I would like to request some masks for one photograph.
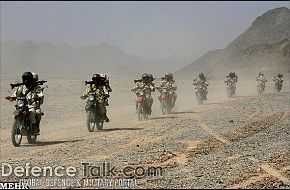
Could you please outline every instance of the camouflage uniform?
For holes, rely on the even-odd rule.
[[[206,79],[203,80],[199,78],[197,78],[193,80],[193,84],[196,86],[202,85],[203,86],[207,88],[208,84],[209,85]]]
[[[234,91],[234,95],[236,90],[236,85],[234,85],[238,82],[238,77],[236,75],[232,76],[231,77],[231,73],[228,77],[227,75],[227,80],[224,82],[228,85],[232,83],[235,84],[233,85]]]
[[[203,79],[197,78],[193,80],[193,85],[196,86],[201,86],[205,88],[205,96],[207,95],[208,91],[207,92],[207,87],[209,84],[206,79],[206,78]],[[196,97],[197,95],[198,89],[196,88],[195,87],[196,91],[195,89]],[[207,98],[205,97],[205,101]]]
[[[95,84],[91,84],[91,85],[87,87],[82,96],[84,99],[88,97],[90,93],[91,93],[95,92],[96,94],[96,98],[99,104],[99,107],[100,113],[106,114],[106,107],[105,102],[106,96],[104,90],[104,86],[100,85],[96,86]]]
[[[146,83],[142,81],[143,82],[137,82],[135,86],[133,87],[132,91],[136,90],[137,89],[143,89],[146,94],[149,94],[149,99],[148,103],[149,103],[148,107],[150,107],[150,109],[153,103],[153,99],[151,95],[151,92],[154,91],[155,91],[154,84],[152,81],[147,83]],[[137,101],[136,103],[136,109],[137,107]]]
[[[267,81],[267,80],[265,76],[261,75],[260,75],[256,77],[256,81],[262,82],[264,85]]]
[[[26,95],[26,97],[29,103],[28,105],[29,111],[29,116],[28,116],[31,123],[31,124],[35,124],[40,121],[41,117],[41,112],[40,105],[44,104],[43,103],[44,96],[42,91],[40,87],[38,86],[34,87],[33,89],[29,91],[29,89],[24,85],[22,85],[17,88],[17,89],[13,94],[11,97],[15,98],[18,96],[22,96]],[[31,101],[35,98],[39,100],[37,101]]]
[[[177,94],[175,92],[177,89],[177,87],[174,80],[170,80],[168,81],[164,79],[164,80],[161,81],[159,86],[157,87],[161,89],[165,89],[172,90],[173,92],[174,100],[173,104],[174,104],[177,98]],[[159,101],[161,101],[160,97],[161,98],[160,96],[159,96]]]
[[[277,76],[275,76],[273,80],[274,81],[277,83],[279,82],[283,83],[283,79],[281,77]]]
[[[109,80],[107,77],[105,81],[104,83],[105,83],[103,87],[104,88],[105,98],[105,105],[108,106],[109,106],[108,99],[110,95],[109,94],[111,91],[112,93],[112,90],[109,84]]]
[[[261,82],[261,86],[263,90],[265,89],[267,80],[265,76],[264,75],[260,75],[256,77],[256,81]]]

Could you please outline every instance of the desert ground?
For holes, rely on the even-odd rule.
[[[10,132],[12,121],[13,104],[3,98],[9,94],[9,84],[13,79],[1,79],[1,162],[9,163],[14,166],[24,166],[27,162],[39,166],[74,166],[82,171],[82,162],[97,163],[108,162],[120,169],[129,166],[148,168],[152,166],[161,167],[164,175],[135,177],[137,184],[134,188],[275,188],[290,189],[289,130],[290,114],[289,110],[290,90],[288,80],[286,80],[281,93],[274,92],[274,84],[270,78],[264,95],[258,96],[256,90],[256,84],[254,77],[246,79],[239,78],[235,98],[227,99],[226,88],[223,80],[209,80],[208,99],[203,105],[197,105],[191,81],[178,79],[176,81],[178,88],[177,92],[178,98],[172,114],[162,115],[158,98],[158,91],[153,94],[154,101],[152,114],[148,120],[138,121],[135,111],[135,94],[129,91],[134,85],[132,81],[123,79],[117,80],[111,79],[112,92],[109,102],[108,111],[109,123],[105,123],[102,131],[89,132],[86,127],[85,101],[79,98],[85,88],[83,80],[55,79],[48,79],[48,87],[45,91],[45,99],[42,109],[44,113],[41,123],[41,131],[36,144],[29,144],[24,137],[20,147],[14,147],[11,142]],[[2,177],[1,181],[19,181],[16,176]],[[83,172],[79,172],[75,178],[84,179]],[[122,186],[112,187],[102,186],[96,188],[125,188]],[[65,187],[40,187],[44,188],[67,188]],[[122,178],[122,172],[118,177]]]

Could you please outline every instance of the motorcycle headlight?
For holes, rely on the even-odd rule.
[[[17,104],[18,107],[21,108],[25,105],[23,101],[21,100],[19,100]]]
[[[143,93],[145,92],[141,91],[138,93],[142,96],[145,94]]]
[[[89,98],[90,101],[92,101],[96,98],[92,95],[90,95]]]

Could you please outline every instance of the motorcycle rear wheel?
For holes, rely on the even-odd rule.
[[[19,119],[14,119],[11,130],[11,135],[12,143],[15,147],[19,147],[21,143],[22,138],[21,129],[20,131],[21,121],[20,123]]]
[[[30,132],[27,136],[27,139],[28,143],[32,144],[36,143],[37,135],[32,135]]]
[[[101,122],[96,123],[97,130],[102,130],[103,128],[103,121]]]

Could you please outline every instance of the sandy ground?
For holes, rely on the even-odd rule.
[[[153,113],[148,120],[139,122],[135,113],[135,95],[129,91],[134,85],[131,81],[117,80],[110,82],[113,89],[109,102],[108,113],[111,122],[105,123],[103,131],[88,132],[86,127],[85,102],[79,98],[85,87],[81,80],[49,79],[48,87],[45,91],[45,101],[42,107],[45,114],[41,122],[41,133],[36,144],[28,144],[24,137],[21,146],[17,148],[12,145],[10,135],[10,129],[12,122],[13,103],[7,101],[3,98],[8,95],[9,84],[12,80],[1,80],[1,162],[24,166],[28,162],[37,166],[76,166],[79,170],[77,178],[83,179],[81,162],[100,163],[106,161],[121,167],[130,165],[135,166],[162,166],[168,175],[154,178],[144,177],[137,178],[137,188],[268,188],[289,188],[289,163],[287,163],[287,140],[283,141],[274,149],[278,152],[269,153],[266,159],[256,158],[258,147],[252,147],[250,157],[246,151],[242,151],[243,146],[248,143],[249,138],[254,138],[252,134],[261,134],[265,132],[275,136],[274,131],[266,132],[271,127],[278,125],[289,134],[289,85],[286,80],[282,92],[278,94],[274,93],[274,87],[271,81],[267,84],[265,96],[257,97],[255,81],[239,79],[235,98],[228,100],[223,81],[210,81],[208,100],[204,105],[197,105],[191,81],[177,80],[178,91],[177,89],[178,98],[173,114],[162,116],[157,97],[158,93],[154,93]],[[261,122],[265,120],[267,124],[261,123],[262,127],[251,132],[241,129],[254,122]],[[252,115],[243,119],[243,123],[235,123],[235,127],[226,127],[229,122],[243,118],[235,113]],[[16,176],[1,177],[1,181],[19,181]],[[271,160],[280,158],[280,165]],[[260,147],[264,150],[267,146],[262,143]],[[235,154],[226,154],[235,149]],[[239,136],[240,133],[252,135]],[[205,164],[209,167],[197,167]],[[275,142],[275,137],[269,139]],[[230,171],[230,173],[225,174],[225,170]],[[259,140],[250,139],[250,142]],[[109,185],[103,188],[111,188]]]

